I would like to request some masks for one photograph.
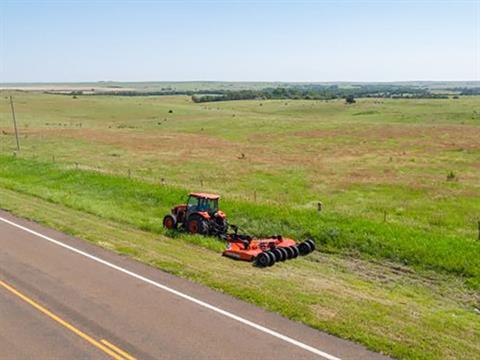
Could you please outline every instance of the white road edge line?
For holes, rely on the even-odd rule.
[[[189,301],[218,313],[224,316],[256,329],[291,344],[329,360],[341,360],[341,359],[318,349],[282,334],[239,316],[193,297],[162,284],[130,271],[107,261],[90,254],[42,234],[4,218],[0,216],[0,220],[10,225],[25,231],[31,234],[90,259],[128,275],[175,295]]]

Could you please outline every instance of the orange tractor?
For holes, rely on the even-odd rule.
[[[238,234],[238,226],[227,224],[226,215],[218,207],[219,195],[203,193],[190,193],[186,204],[178,205],[171,209],[171,213],[165,216],[163,220],[164,227],[171,230],[181,228],[193,234],[214,235],[219,237],[227,242],[227,248],[223,253],[224,256],[240,260],[249,261],[254,261],[256,265],[262,267],[271,266],[276,262],[283,261],[306,255],[316,250],[314,241],[310,239],[298,244],[294,239],[284,238],[280,235],[276,235],[265,238],[256,238],[252,236],[244,234]],[[228,233],[228,227],[233,229],[234,233]]]
[[[178,205],[171,209],[171,213],[165,216],[163,220],[164,227],[168,229],[177,229],[179,226],[184,229],[193,234],[212,235],[219,235],[227,232],[228,227],[225,213],[218,209],[218,205],[219,195],[204,193],[190,193],[186,204]]]

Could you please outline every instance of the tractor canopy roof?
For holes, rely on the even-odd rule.
[[[202,193],[191,193],[188,195],[199,198],[204,198],[212,200],[215,200],[220,198],[220,196],[216,194]]]

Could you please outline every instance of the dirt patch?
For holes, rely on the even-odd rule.
[[[101,129],[44,129],[23,129],[22,134],[28,136],[48,137],[80,140],[86,142],[111,146],[137,155],[140,162],[143,155],[174,164],[196,160],[203,162],[218,162],[230,167],[241,166],[246,171],[245,164],[258,163],[272,161],[272,156],[262,155],[263,151],[256,146],[245,145],[228,141],[217,137],[201,134],[177,133],[144,132],[126,129],[109,130]]]
[[[256,144],[243,144],[225,140],[218,137],[201,134],[177,133],[143,132],[127,129],[108,130],[100,129],[57,129],[33,128],[22,130],[22,135],[33,136],[44,136],[58,138],[65,138],[97,143],[112,146],[136,153],[151,153],[157,155],[170,157],[174,162],[190,160],[196,158],[208,161],[217,160],[222,161],[235,162],[243,168],[247,165],[288,165],[294,163],[298,163],[302,161],[300,154],[284,154],[272,149],[268,145]]]
[[[294,136],[311,139],[316,138],[320,139],[322,138],[349,137],[368,142],[380,142],[388,140],[399,140],[402,144],[431,146],[436,148],[453,149],[480,149],[480,127],[476,127],[467,125],[453,125],[425,126],[399,125],[375,125],[346,127],[344,128],[296,132]]]

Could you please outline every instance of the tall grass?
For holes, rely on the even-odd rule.
[[[444,234],[439,230],[428,231],[402,224],[381,222],[356,216],[348,216],[325,212],[319,213],[312,209],[300,209],[289,206],[270,205],[266,203],[253,203],[230,198],[227,193],[222,200],[222,207],[227,213],[231,222],[240,225],[245,231],[259,236],[264,235],[281,234],[298,239],[310,237],[316,240],[322,251],[352,253],[378,259],[387,259],[423,269],[430,269],[452,273],[465,277],[473,287],[480,287],[480,242],[453,234]],[[103,174],[91,171],[68,169],[61,165],[33,160],[21,159],[0,155],[0,186],[9,189],[25,193],[56,203],[106,218],[130,224],[140,229],[171,236],[162,227],[162,219],[172,206],[185,200],[188,190],[171,186],[157,185],[126,177]],[[191,240],[211,249],[221,248],[214,239],[204,240],[192,237]]]

